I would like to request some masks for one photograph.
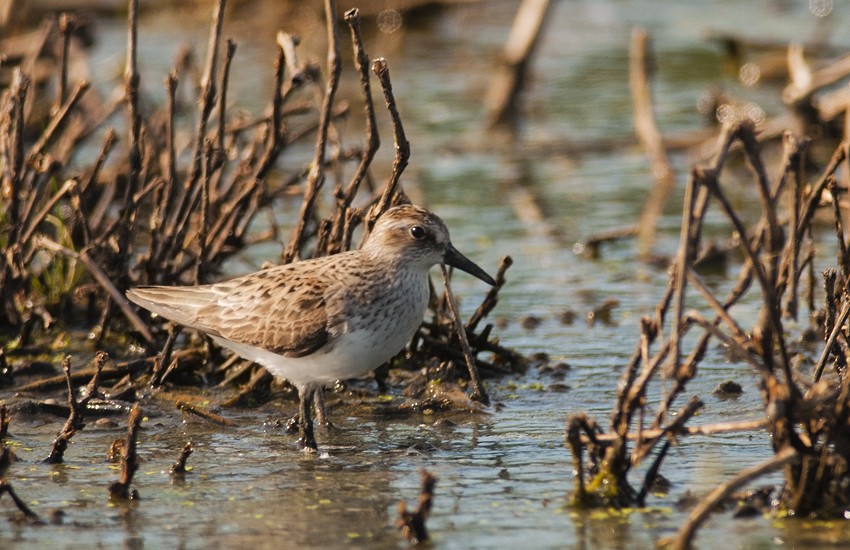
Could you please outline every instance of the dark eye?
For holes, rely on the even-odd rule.
[[[416,225],[410,228],[410,233],[415,240],[421,240],[425,238],[426,234],[425,229],[421,226]]]

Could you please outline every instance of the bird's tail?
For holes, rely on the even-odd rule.
[[[178,287],[156,286],[142,286],[131,289],[127,292],[127,298],[138,305],[176,323],[192,326],[197,323],[197,315],[200,310],[215,300],[217,296],[211,291],[204,287]]]

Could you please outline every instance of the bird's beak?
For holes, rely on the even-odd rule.
[[[481,268],[458,251],[449,243],[444,256],[445,263],[451,266],[470,274],[492,286],[497,285],[496,281]]]

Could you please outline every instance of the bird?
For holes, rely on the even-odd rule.
[[[387,209],[378,219],[362,246],[358,249],[271,267],[217,283],[192,286],[138,286],[127,291],[127,298],[136,304],[168,320],[209,335],[216,343],[264,367],[275,377],[285,379],[297,388],[299,399],[299,444],[304,451],[317,451],[310,408],[315,394],[321,398],[322,387],[341,379],[354,378],[375,369],[396,355],[410,340],[422,322],[430,297],[429,270],[435,265],[443,263],[468,273],[492,286],[497,282],[480,267],[462,254],[452,245],[446,224],[435,214],[418,206],[403,204]]]

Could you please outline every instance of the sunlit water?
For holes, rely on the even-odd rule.
[[[498,333],[505,344],[526,353],[542,351],[572,367],[562,379],[532,370],[525,376],[488,382],[497,408],[485,416],[449,416],[454,425],[435,425],[435,415],[396,420],[331,413],[338,430],[318,435],[327,456],[307,457],[297,450],[294,438],[267,421],[293,414],[294,402],[279,402],[254,410],[223,411],[237,425],[223,428],[176,412],[146,419],[139,447],[144,462],[135,480],[142,500],[126,509],[107,505],[106,486],[118,473],[105,459],[107,448],[125,427],[99,429],[91,425],[74,439],[63,466],[40,465],[61,420],[15,421],[11,431],[21,462],[13,466],[14,489],[42,515],[58,507],[67,513],[62,525],[3,527],[0,546],[107,547],[404,547],[393,526],[399,497],[415,503],[422,467],[439,477],[429,529],[436,547],[652,548],[659,538],[672,535],[688,514],[674,505],[688,491],[700,496],[742,469],[772,456],[766,433],[752,433],[683,439],[660,470],[673,484],[668,494],[650,496],[647,509],[623,514],[577,513],[566,506],[572,486],[572,460],[562,441],[566,416],[584,410],[606,427],[619,375],[635,346],[639,316],[651,314],[668,278],[666,272],[635,261],[632,241],[606,246],[599,261],[575,257],[568,245],[594,232],[634,222],[651,179],[639,148],[576,158],[510,155],[481,129],[482,98],[493,72],[493,57],[508,33],[515,2],[493,2],[448,8],[417,22],[407,21],[403,35],[382,37],[374,32],[374,21],[365,21],[371,56],[387,56],[413,156],[404,183],[449,224],[457,247],[492,272],[503,254],[515,258],[496,314],[509,322]],[[529,142],[627,137],[631,131],[626,52],[632,25],[643,25],[653,34],[659,72],[654,88],[660,127],[668,133],[702,126],[695,104],[710,85],[721,85],[777,113],[776,90],[745,90],[724,67],[718,48],[705,40],[708,30],[724,30],[759,37],[806,40],[822,29],[805,2],[766,1],[754,2],[561,2],[555,7],[533,71],[524,134]],[[846,526],[731,518],[728,512],[714,515],[699,533],[697,543],[704,548],[807,547],[849,540]],[[706,405],[691,424],[760,418],[757,377],[714,347],[684,397],[699,395]],[[233,96],[255,113],[268,102],[275,31],[287,21],[265,21],[255,29],[248,18],[224,26],[239,44],[233,71]],[[193,42],[202,53],[207,31],[205,19],[150,13],[140,21],[140,51],[146,90],[156,99],[179,42]],[[123,21],[99,23],[100,42],[93,53],[93,70],[104,75],[121,68],[124,43]],[[562,237],[555,239],[537,222],[520,221],[514,199],[531,188],[541,199]],[[672,255],[677,244],[682,185],[661,223],[657,252]],[[458,275],[454,285],[467,315],[485,291],[477,280]],[[608,298],[619,300],[612,325],[587,326],[581,316]],[[172,481],[168,471],[187,439],[196,447],[185,481]],[[374,168],[381,177],[388,173],[392,153],[390,128],[381,112],[383,149]],[[711,393],[719,381],[739,380],[745,391],[739,399],[721,400]],[[831,28],[846,28],[849,10],[843,6],[834,13]],[[569,308],[580,315],[572,325],[561,325],[556,315]],[[359,139],[360,120],[353,115],[345,125],[352,141]],[[523,330],[518,321],[529,314],[543,318],[534,330]],[[713,216],[706,231],[719,236],[726,230],[720,217]],[[690,159],[673,157],[683,183]],[[728,288],[737,266],[728,277],[714,277],[712,285]],[[753,191],[740,191],[739,204],[755,203]],[[347,64],[345,91],[357,90]],[[751,320],[753,303],[735,310]],[[570,386],[566,392],[549,391],[556,382]],[[245,259],[247,269],[266,257]],[[778,483],[777,474],[757,483]],[[262,253],[276,254],[280,249],[266,246]]]

